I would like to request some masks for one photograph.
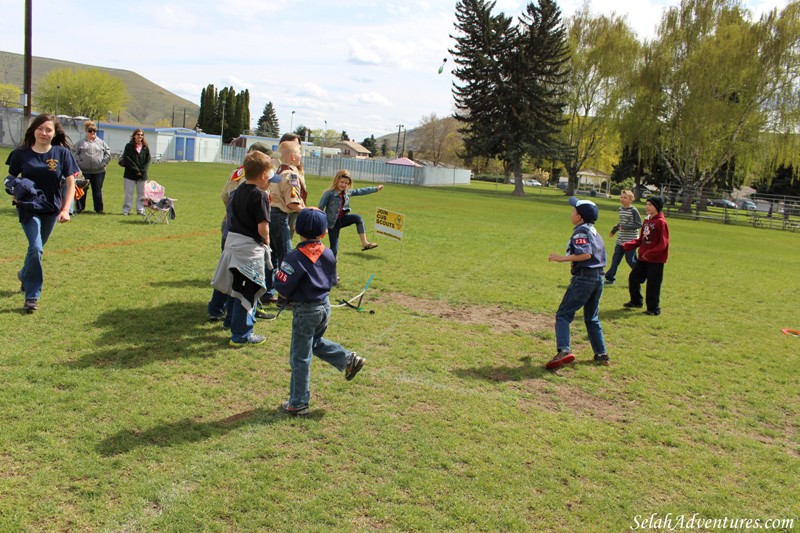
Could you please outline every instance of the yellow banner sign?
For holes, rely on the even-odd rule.
[[[405,221],[405,215],[387,210],[382,208],[376,208],[376,214],[375,229],[377,233],[399,240],[401,240],[403,236]]]

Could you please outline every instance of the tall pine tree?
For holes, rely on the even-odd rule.
[[[495,3],[482,0],[460,0],[456,6],[456,27],[460,33],[454,37],[457,46],[451,51],[457,66],[454,73],[458,80],[453,89],[457,109],[456,118],[467,125],[459,131],[463,132],[467,157],[500,157],[516,178],[515,194],[524,194],[521,177],[523,157],[552,158],[565,148],[556,137],[564,122],[563,115],[565,88],[569,71],[569,50],[560,12],[554,0],[539,0],[538,4],[530,3],[516,25],[505,14],[492,15]]]
[[[280,136],[280,130],[277,115],[271,100],[265,106],[262,115],[259,119],[257,125],[256,134],[260,136],[276,138]]]

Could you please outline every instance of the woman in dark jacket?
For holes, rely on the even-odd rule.
[[[151,159],[149,148],[142,129],[136,129],[133,134],[129,143],[125,146],[121,160],[124,165],[124,199],[122,209],[122,215],[129,215],[133,204],[133,196],[135,191],[137,213],[143,216],[144,212],[142,204],[142,198],[144,194],[144,185],[147,178],[147,172]]]

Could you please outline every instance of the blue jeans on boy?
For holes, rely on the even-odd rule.
[[[273,267],[273,271],[266,273],[267,281],[266,285],[267,291],[270,296],[275,296],[274,281],[272,277],[277,269],[278,269],[283,258],[288,252],[292,250],[292,240],[289,227],[289,214],[282,211],[278,208],[272,207],[270,211],[270,221],[269,226],[271,255]]]
[[[19,274],[19,278],[25,289],[25,300],[39,300],[43,284],[43,275],[42,260],[43,248],[57,223],[58,215],[35,214],[17,207],[19,220],[28,242],[28,247],[23,267]]]
[[[293,314],[291,343],[290,350],[290,366],[292,370],[290,385],[289,407],[297,407],[307,405],[310,399],[310,374],[312,354],[335,367],[338,371],[345,371],[351,353],[337,343],[328,340],[323,337],[328,325],[330,316],[330,305],[328,297],[321,301],[306,303],[293,302],[292,307]]]
[[[592,347],[595,355],[606,354],[606,349],[601,324],[599,320],[599,303],[603,291],[604,279],[602,269],[585,269],[577,272],[572,278],[556,314],[555,328],[557,347],[558,351],[570,351],[570,325],[577,310],[583,308],[584,320]]]
[[[616,244],[614,250],[611,265],[606,273],[605,278],[606,282],[610,283],[614,283],[618,267],[620,264],[624,254],[627,263],[632,269],[636,263],[636,250],[634,249],[626,253],[620,244]]]
[[[365,225],[361,216],[357,214],[350,214],[348,213],[339,218],[333,228],[329,228],[329,242],[331,251],[332,251],[336,257],[338,254],[338,245],[340,230],[356,223],[358,235],[366,233]]]
[[[245,343],[253,332],[255,320],[254,316],[255,308],[248,312],[244,307],[238,298],[231,298],[232,302],[229,308],[230,312],[231,340],[236,343]],[[226,323],[228,318],[226,315]]]

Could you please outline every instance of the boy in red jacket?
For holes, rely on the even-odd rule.
[[[645,210],[648,217],[643,223],[641,233],[639,238],[623,243],[623,248],[626,252],[639,247],[638,259],[629,276],[629,285],[630,301],[622,305],[627,308],[640,308],[644,305],[641,291],[641,284],[647,280],[645,303],[647,307],[645,314],[653,316],[660,315],[660,291],[663,278],[664,265],[667,261],[669,248],[669,231],[663,212],[663,198],[656,196],[652,196],[646,200]]]

